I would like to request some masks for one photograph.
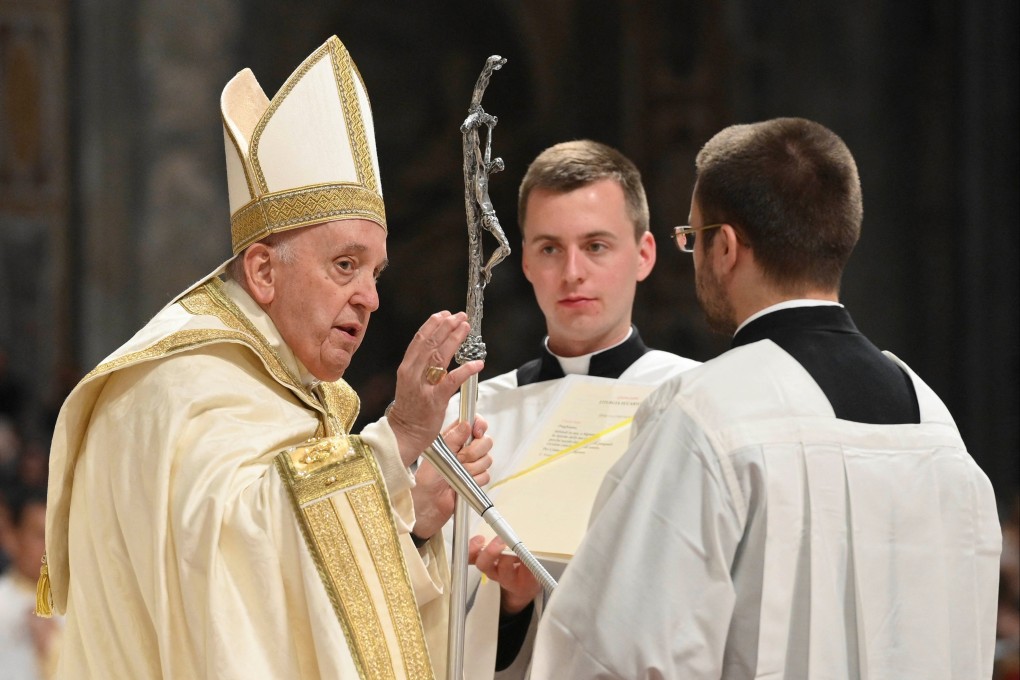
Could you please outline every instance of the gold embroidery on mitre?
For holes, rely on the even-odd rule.
[[[356,74],[364,91],[364,83],[345,47],[337,40],[331,40],[327,43],[330,47],[333,57],[332,62],[335,78],[340,92],[347,129],[359,182],[372,192],[378,192],[378,185],[371,159],[371,151],[353,79],[352,72]]]
[[[250,165],[254,177],[245,176],[250,183],[251,196],[258,196],[231,215],[232,248],[235,255],[252,243],[272,233],[337,219],[361,218],[376,222],[386,231],[385,209],[372,159],[372,146],[365,125],[354,81],[356,75],[364,90],[363,80],[344,45],[334,36],[308,57],[288,79],[262,115],[251,136],[248,152],[240,157]],[[324,58],[329,58],[346,128],[351,157],[356,171],[358,184],[341,182],[283,189],[271,193],[256,150],[267,126],[278,108],[311,68]]]
[[[337,183],[321,185],[266,194],[238,209],[231,217],[231,234],[233,253],[237,254],[249,245],[273,233],[334,220],[360,218],[375,222],[386,230],[385,210],[382,196],[357,185]]]
[[[334,36],[308,57],[288,79],[274,98],[253,132],[249,145],[249,153],[258,187],[263,195],[270,190],[257,155],[250,151],[255,149],[266,127],[277,109],[310,69],[316,65],[324,56],[329,56],[348,131],[348,137],[352,147],[352,155],[359,181],[369,190],[378,191],[377,179],[374,175],[370,147],[352,77],[352,71],[356,71],[349,53],[340,41]]]
[[[395,678],[393,658],[398,655],[409,678],[433,678],[423,631],[392,516],[388,496],[371,452],[358,438],[342,436],[313,441],[283,452],[276,457],[277,466],[293,501],[304,538],[347,640],[361,678]],[[352,530],[360,533],[371,556],[372,565],[383,588],[385,602],[374,601],[363,570],[370,565],[359,563],[351,538]],[[357,526],[345,526],[339,509],[340,505],[353,511]],[[399,649],[389,650],[385,628],[389,629]],[[380,610],[388,611],[388,621],[380,619]]]

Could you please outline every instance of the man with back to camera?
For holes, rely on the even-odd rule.
[[[662,386],[638,409],[630,448],[603,482],[584,542],[567,569],[539,625],[531,678],[950,678],[964,680],[992,677],[1000,535],[992,486],[966,450],[953,419],[939,398],[901,360],[879,351],[857,329],[837,298],[842,272],[861,231],[862,201],[856,164],[842,140],[823,126],[803,119],[785,118],[726,128],[707,143],[698,156],[689,226],[674,229],[679,248],[693,255],[699,301],[714,328],[733,335],[733,349]]]
[[[518,218],[522,236],[522,266],[544,316],[547,330],[540,356],[517,369],[479,383],[476,411],[487,419],[493,438],[491,478],[497,482],[515,469],[515,449],[528,432],[535,428],[565,374],[580,374],[654,385],[699,363],[673,354],[647,348],[631,320],[637,285],[651,273],[656,257],[656,243],[649,229],[649,211],[640,173],[634,164],[616,149],[588,139],[559,143],[541,152],[528,167],[519,189]],[[501,591],[493,580],[479,588],[466,624],[465,677],[481,678],[495,666],[510,673],[527,662],[525,656],[514,661],[532,620],[532,602],[541,589],[515,556],[500,555],[505,546],[498,537],[482,550],[483,538],[472,539],[471,553],[481,570],[497,570],[527,583],[516,591]],[[423,463],[417,477],[424,490],[436,475],[427,463]],[[459,417],[459,398],[451,399],[446,421]],[[489,490],[497,507],[506,487]],[[497,627],[500,639],[497,659]]]
[[[396,398],[386,417],[355,435],[349,432],[360,408],[357,393],[341,379],[379,302],[376,281],[387,264],[387,232],[369,102],[362,79],[344,46],[333,36],[302,63],[270,102],[247,68],[230,81],[222,93],[233,258],[176,298],[78,385],[61,409],[53,440],[46,535],[48,562],[40,579],[40,610],[66,611],[67,623],[58,675],[79,678],[432,678],[444,672],[448,571],[441,537],[417,549],[409,537],[415,525],[409,466],[439,432],[450,395],[483,365],[472,361],[447,374],[445,368],[469,330],[464,314],[435,313],[417,331],[397,372]],[[474,436],[460,456],[480,483],[486,482],[490,443],[482,419],[446,431],[454,450]]]

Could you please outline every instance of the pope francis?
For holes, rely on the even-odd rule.
[[[469,330],[464,314],[434,313],[419,330],[398,369],[395,400],[386,417],[355,435],[349,433],[360,406],[356,393],[341,379],[379,302],[375,282],[386,265],[386,225],[369,99],[359,73],[342,43],[333,36],[302,63],[270,102],[247,68],[229,82],[221,95],[234,257],[179,296],[80,382],[61,409],[52,445],[47,528],[47,554],[39,586],[39,611],[66,613],[66,637],[58,675],[67,678],[429,678],[443,672],[447,569],[441,536],[417,549],[409,534],[415,525],[408,466],[438,434],[449,398],[467,378],[482,369],[476,360],[447,373],[445,368]],[[472,473],[484,484],[491,440],[481,435],[460,453]],[[447,433],[456,449],[469,437],[465,427]]]

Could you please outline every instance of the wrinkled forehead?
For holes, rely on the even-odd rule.
[[[301,249],[311,254],[333,258],[345,255],[355,255],[366,260],[370,260],[374,266],[385,267],[387,260],[387,230],[374,221],[362,219],[350,219],[329,221],[295,230],[294,238],[301,239]]]

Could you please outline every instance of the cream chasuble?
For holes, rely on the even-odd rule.
[[[431,678],[444,672],[447,566],[441,540],[432,541],[419,553],[408,536],[415,519],[409,490],[414,481],[399,459],[395,439],[384,419],[355,436],[348,433],[359,408],[358,396],[342,381],[306,388],[307,376],[264,312],[235,284],[210,279],[171,304],[79,384],[60,411],[52,448],[47,529],[48,567],[54,610],[67,613],[67,624],[59,678]]]

